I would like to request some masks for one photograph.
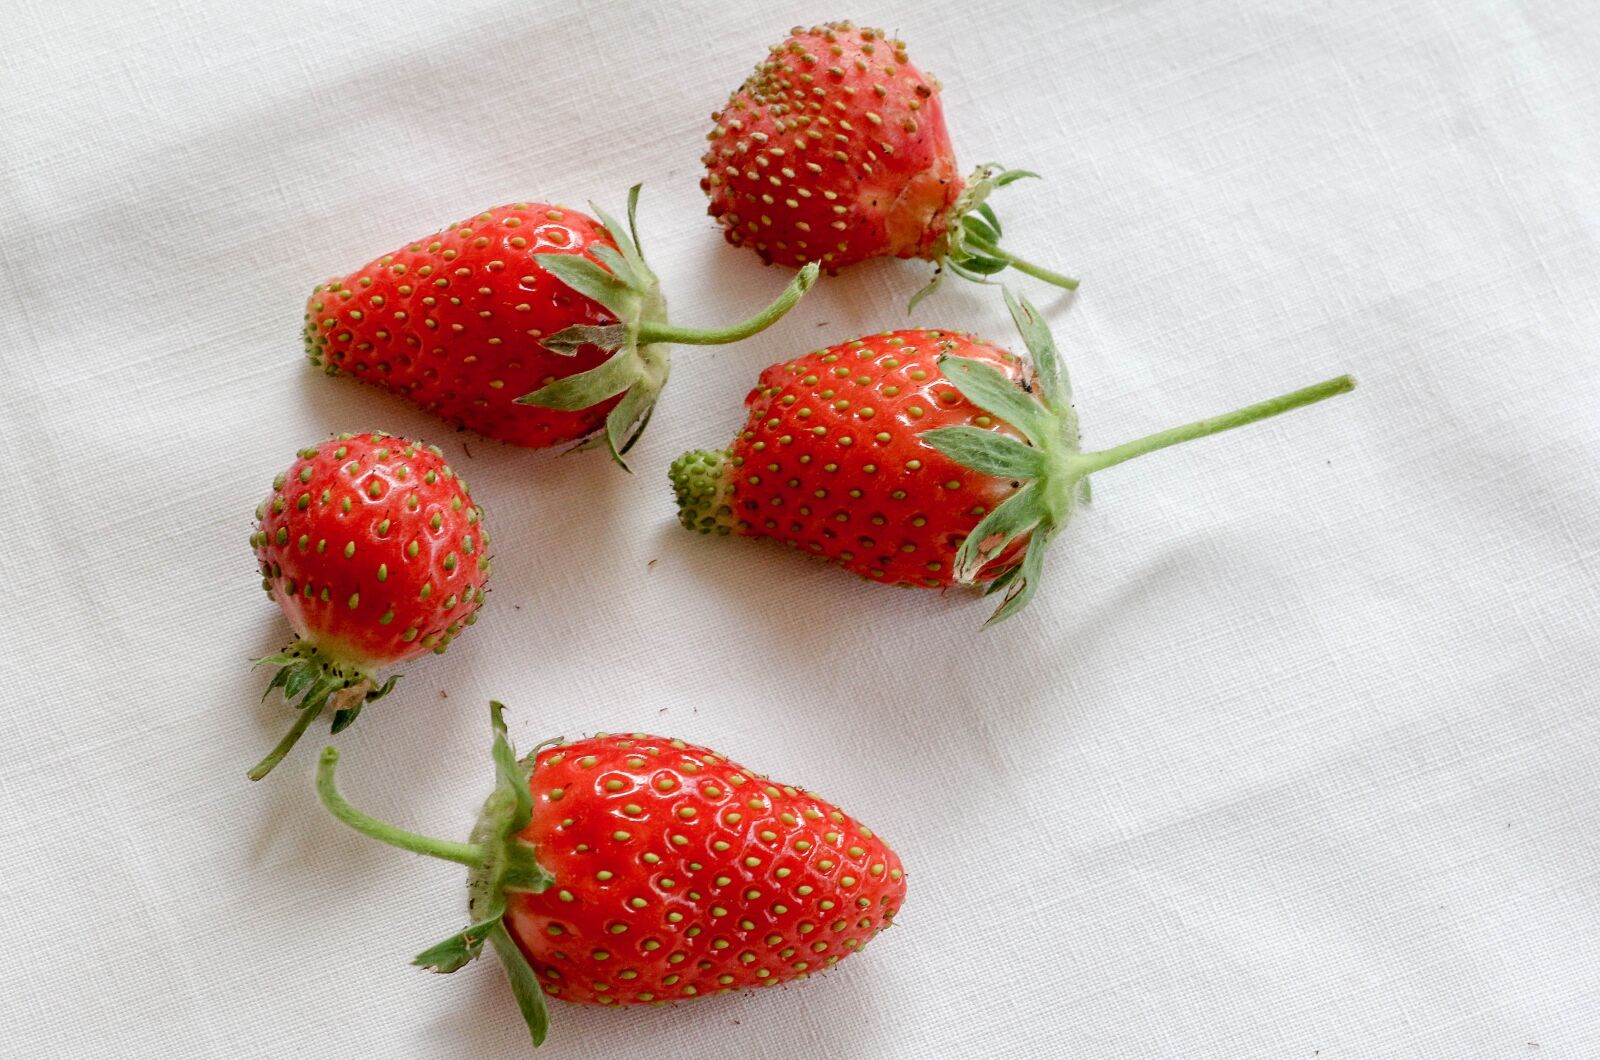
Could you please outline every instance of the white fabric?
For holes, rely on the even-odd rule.
[[[854,16],[902,32],[914,60],[940,77],[963,167],[994,158],[1047,175],[996,196],[1012,248],[1084,278],[1073,303],[1017,278],[1047,308],[1073,373],[1088,444],[1102,446],[1350,369],[1363,384],[1353,397],[1106,472],[1028,614],[978,637],[985,601],[872,586],[771,546],[690,536],[675,525],[664,468],[681,449],[726,441],[759,367],[824,342],[900,324],[925,266],[880,262],[826,282],[767,335],[726,349],[687,350],[629,478],[595,454],[562,458],[454,435],[384,394],[308,370],[297,331],[310,284],[490,204],[530,197],[620,207],[630,182],[645,180],[641,235],[683,324],[731,321],[777,292],[786,276],[721,243],[696,184],[709,112],[801,13],[793,4],[456,2],[96,3],[11,0],[0,28],[0,696],[1,1053],[17,1056],[523,1056],[525,1037],[500,972],[487,961],[446,979],[408,967],[409,956],[463,924],[462,871],[365,842],[325,816],[310,791],[318,731],[264,784],[242,775],[291,719],[247,662],[285,642],[285,624],[258,590],[247,545],[252,509],[295,450],[336,430],[377,426],[442,442],[487,509],[498,556],[485,620],[340,738],[351,799],[409,828],[462,836],[488,783],[486,700],[505,697],[518,740],[640,727],[687,737],[835,798],[895,843],[911,873],[899,926],[826,977],[779,991],[629,1012],[554,1006],[548,1057],[1592,1057],[1600,1055],[1600,712],[1600,462],[1600,9],[1578,0],[1492,3],[861,0]],[[922,322],[1011,336],[997,291],[950,284],[918,314]]]

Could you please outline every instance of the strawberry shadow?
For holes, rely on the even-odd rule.
[[[1031,282],[1024,280],[1025,286],[1015,286],[1014,290],[1035,304],[1044,316],[1052,323],[1057,323],[1074,308],[1080,296],[1081,287],[1069,290]],[[1016,341],[1020,346],[1020,336]]]
[[[309,369],[301,373],[304,400],[325,424],[338,424],[337,430],[358,430],[376,426],[404,437],[437,445],[470,489],[473,500],[484,508],[484,525],[490,536],[490,556],[496,561],[486,589],[485,620],[460,639],[461,644],[485,639],[483,629],[510,624],[510,617],[520,611],[525,623],[540,616],[547,601],[551,560],[612,554],[624,544],[625,524],[618,516],[622,505],[632,503],[642,475],[637,470],[650,444],[649,434],[629,458],[636,470],[633,476],[615,466],[603,447],[574,452],[571,446],[534,449],[505,444],[448,425],[407,405],[399,398],[353,380],[328,377]],[[412,666],[449,667],[456,647],[440,660],[422,659]]]
[[[822,559],[769,540],[710,536],[687,531],[675,521],[663,521],[656,534],[655,545],[659,563],[684,574],[716,597],[715,611],[725,613],[729,624],[768,631],[778,644],[791,645],[797,659],[804,657],[807,649],[828,647],[843,639],[869,633],[884,623],[936,623],[940,613],[961,612],[975,629],[984,616],[979,594],[968,590],[935,591],[884,586],[855,576]]]
[[[855,963],[872,959],[857,955],[848,963],[799,983],[702,998],[661,1007],[575,1005],[548,998],[550,1031],[543,1051],[560,1048],[563,1042],[582,1042],[588,1056],[665,1055],[697,1035],[717,1042],[717,1052],[728,1056],[761,1055],[776,1016],[784,1019],[794,1041],[814,1043],[831,1058],[880,1057],[890,1046],[886,1031],[880,1040],[871,1032],[877,1023],[870,984],[863,981],[874,973],[871,967]],[[490,956],[450,976],[458,982],[438,986],[457,989],[462,996],[422,1032],[438,1042],[442,1055],[515,1056],[529,1048],[522,1021],[502,972]],[[836,1035],[837,1025],[853,1028],[847,1039]],[[791,995],[797,992],[816,1001],[810,1005]],[[461,979],[471,979],[470,989],[461,990]]]
[[[865,734],[895,725],[926,730],[921,738],[932,760],[983,762],[993,749],[996,769],[1004,767],[1005,747],[1049,709],[1078,709],[1073,692],[1085,675],[1100,675],[1124,666],[1132,632],[1119,615],[1163,598],[1186,598],[1179,581],[1217,558],[1214,540],[1198,534],[1165,546],[1137,568],[1114,569],[1115,545],[1073,550],[1071,529],[1053,550],[1048,579],[1027,611],[996,627],[982,628],[996,601],[969,590],[931,591],[893,589],[856,578],[812,557],[769,541],[708,538],[669,523],[657,538],[659,569],[676,573],[713,602],[694,609],[716,615],[715,624],[693,634],[716,641],[736,628],[763,662],[766,688],[805,690],[805,694],[773,703],[775,716],[796,716],[797,729],[834,734],[842,753],[850,753],[852,730]],[[907,793],[902,805],[873,808],[874,826],[889,834],[892,814],[943,797],[943,777],[922,756],[874,758],[861,764]],[[937,711],[938,724],[928,726],[929,702],[972,706]],[[995,667],[1005,670],[1004,701],[995,699]],[[914,637],[880,637],[888,629],[917,631]],[[828,658],[827,673],[817,673],[816,659]],[[1085,534],[1109,527],[1081,526]]]

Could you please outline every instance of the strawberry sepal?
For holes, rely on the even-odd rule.
[[[526,956],[511,937],[502,918],[490,930],[489,939],[506,972],[509,984],[529,1032],[532,1045],[536,1048],[544,1042],[548,1028],[548,1010],[543,989]]]
[[[960,195],[940,221],[941,233],[929,257],[937,264],[931,281],[914,295],[908,306],[909,313],[939,287],[946,271],[972,282],[989,283],[989,277],[1011,268],[1068,291],[1077,289],[1078,280],[1012,254],[1001,246],[1002,226],[994,210],[986,201],[992,192],[1020,179],[1038,178],[1038,174],[1026,170],[1010,169],[996,163],[987,163],[980,166],[970,175]]]
[[[388,695],[399,679],[395,674],[381,685],[365,670],[318,649],[309,641],[301,640],[280,652],[255,660],[256,665],[270,665],[278,668],[263,695],[263,700],[275,689],[281,689],[286,700],[294,704],[299,714],[295,723],[269,754],[246,774],[252,780],[261,780],[275,767],[322,712],[330,707],[333,711],[332,732],[336,734],[353,723],[364,705]]]
[[[504,910],[503,903],[500,909],[491,911],[490,916],[445,939],[417,955],[412,961],[413,965],[437,973],[447,974],[455,972],[480,956],[483,945],[492,930],[500,925]]]
[[[586,409],[622,394],[622,399],[607,416],[602,438],[615,462],[627,470],[623,457],[643,433],[671,369],[670,344],[718,345],[737,341],[762,331],[782,317],[815,282],[820,267],[814,262],[801,270],[776,300],[755,316],[729,327],[717,329],[684,328],[668,324],[666,303],[657,278],[644,259],[637,240],[636,213],[640,185],[634,185],[629,194],[626,230],[598,206],[590,205],[617,244],[617,250],[599,243],[591,249],[598,261],[572,254],[539,254],[533,260],[572,289],[597,302],[617,316],[618,322],[604,325],[574,325],[542,339],[540,345],[559,356],[572,356],[585,345],[600,348],[612,355],[596,367],[556,381],[516,399],[516,403],[566,411]]]
[[[1006,304],[1030,354],[1037,386],[1017,384],[988,364],[944,354],[938,361],[942,374],[967,400],[1024,435],[1025,442],[1001,432],[968,427],[927,430],[920,436],[951,459],[982,474],[1018,481],[1020,489],[984,516],[963,541],[954,560],[954,577],[966,585],[987,585],[987,593],[1003,588],[1005,595],[986,625],[1004,620],[1024,608],[1037,590],[1050,540],[1064,528],[1086,491],[1082,487],[1091,468],[1082,459],[1077,415],[1071,403],[1071,384],[1047,327],[1032,304],[1003,288]],[[992,565],[1019,539],[1025,539],[1018,560],[998,572]]]
[[[1027,435],[1028,445],[1000,432],[958,427],[929,430],[921,437],[955,461],[979,472],[1022,482],[1020,490],[986,515],[962,542],[954,562],[957,580],[971,585],[989,581],[987,592],[1004,589],[1003,601],[985,624],[994,624],[1020,611],[1033,597],[1042,576],[1044,556],[1052,539],[1064,528],[1076,507],[1090,501],[1090,474],[1156,450],[1252,423],[1350,391],[1356,383],[1347,374],[1231,412],[1163,431],[1106,450],[1083,453],[1070,382],[1047,326],[1031,303],[1003,288],[1007,306],[1030,354],[1040,388],[1019,387],[989,365],[946,355],[938,360],[942,373],[970,402]],[[998,573],[988,565],[1025,534],[1020,561]]]
[[[528,778],[537,750],[519,762],[507,736],[502,703],[491,702],[491,720],[494,736],[491,752],[496,772],[496,785],[484,805],[467,843],[454,843],[405,831],[365,815],[346,802],[334,783],[338,752],[333,746],[323,750],[316,781],[319,798],[331,814],[358,832],[401,849],[468,866],[469,926],[416,955],[412,963],[435,973],[454,973],[481,956],[485,941],[491,945],[503,966],[535,1047],[546,1038],[548,1022],[544,993],[529,962],[509,933],[504,921],[508,892],[543,892],[556,878],[539,864],[535,847],[518,835],[530,824],[533,807]]]
[[[365,704],[382,698],[392,691],[399,679],[400,674],[392,675],[380,686],[370,691],[366,695],[356,699],[353,705],[336,709],[330,727],[331,734],[338,734],[354,722]]]

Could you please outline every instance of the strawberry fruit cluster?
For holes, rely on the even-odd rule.
[[[790,310],[819,277],[875,257],[918,258],[934,263],[933,278],[910,299],[913,309],[948,273],[981,284],[1008,268],[1067,290],[1077,281],[1008,252],[990,194],[1032,173],[987,163],[962,177],[944,123],[939,83],[912,64],[904,42],[845,22],[791,30],[713,116],[701,185],[727,240],[797,274],[769,306],[735,325],[704,330],[669,323],[662,287],[640,249],[635,185],[624,218],[531,201],[491,208],[314,288],[302,327],[310,363],[390,392],[449,425],[520,447],[602,447],[624,470],[670,376],[671,346],[732,343],[763,330]],[[546,997],[597,1005],[661,1004],[802,979],[859,950],[899,914],[907,881],[899,858],[876,833],[817,795],[761,776],[702,746],[640,733],[547,743],[518,759],[497,703],[491,705],[495,785],[465,843],[402,831],[354,809],[335,786],[336,749],[322,752],[315,786],[332,815],[375,840],[468,868],[469,926],[417,956],[419,966],[453,973],[491,947],[503,965],[535,1046],[547,1035]],[[682,525],[702,533],[775,539],[877,582],[940,589],[966,585],[1001,596],[990,623],[1015,615],[1036,596],[1049,547],[1090,494],[1090,477],[1137,456],[1264,419],[1352,389],[1348,375],[1108,448],[1085,450],[1068,376],[1041,313],[1025,298],[1001,290],[1027,355],[948,327],[890,330],[841,342],[766,368],[746,399],[745,424],[725,448],[685,452],[669,469]],[[336,734],[396,685],[395,666],[445,649],[479,618],[492,568],[485,514],[438,447],[366,430],[307,447],[274,482],[249,535],[264,589],[282,611],[296,639],[261,662],[298,715],[286,736],[248,775],[262,779],[324,712]]]

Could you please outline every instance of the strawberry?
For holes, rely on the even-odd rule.
[[[603,735],[562,746],[543,745],[519,762],[507,740],[500,703],[491,704],[497,783],[465,845],[402,831],[364,815],[343,799],[335,785],[336,749],[324,749],[317,776],[318,795],[337,819],[392,846],[469,865],[470,927],[419,955],[414,963],[438,972],[456,972],[491,943],[503,962],[536,1046],[544,1040],[547,1025],[543,994],[580,1004],[623,1005],[656,1004],[788,982],[832,966],[892,923],[905,895],[901,862],[880,837],[816,795],[766,779],[702,747],[646,734]]]
[[[308,300],[303,336],[310,361],[331,375],[346,374],[389,390],[450,423],[511,444],[540,448],[581,439],[600,429],[617,462],[642,432],[670,370],[669,343],[714,344],[734,341],[761,330],[783,315],[812,283],[817,270],[806,268],[772,306],[740,325],[711,332],[668,325],[658,281],[640,253],[634,226],[638,186],[630,191],[627,233],[601,210],[599,221],[574,210],[535,202],[494,208],[375,260],[353,273],[317,286]]]
[[[831,272],[876,257],[922,258],[939,264],[932,281],[912,300],[912,306],[937,287],[945,269],[975,281],[1010,266],[1060,287],[1074,289],[1076,281],[1012,255],[1000,247],[1001,225],[986,200],[991,192],[1031,173],[986,163],[963,183],[944,122],[939,83],[909,62],[905,44],[877,30],[836,22],[810,28],[794,27],[789,38],[774,47],[713,120],[701,184],[729,243],[752,247],[766,262],[800,266],[817,259]]]
[[[745,428],[726,450],[686,452],[670,469],[684,527],[702,532],[773,538],[823,557],[871,580],[910,586],[978,585],[1006,592],[993,623],[1025,607],[1037,588],[1047,545],[1066,524],[1076,503],[1089,499],[1089,475],[1153,450],[1250,423],[1351,390],[1355,381],[1346,375],[1264,402],[1097,452],[1082,452],[1070,388],[1050,335],[1032,305],[1006,292],[1006,302],[1032,356],[1032,367],[1008,351],[963,333],[938,330],[893,331],[857,339],[769,367],[745,400],[750,412]]]
[[[373,673],[431,651],[441,654],[462,629],[476,620],[490,568],[483,514],[437,448],[375,432],[343,435],[299,452],[297,460],[274,480],[272,493],[256,512],[258,526],[251,536],[265,590],[281,608],[298,638],[288,649],[258,661],[279,668],[268,689],[282,688],[287,700],[298,700],[299,718],[278,746],[248,776],[258,780],[271,770],[324,708],[332,705],[334,733],[353,723],[362,706],[390,692],[397,678],[379,685]]]

